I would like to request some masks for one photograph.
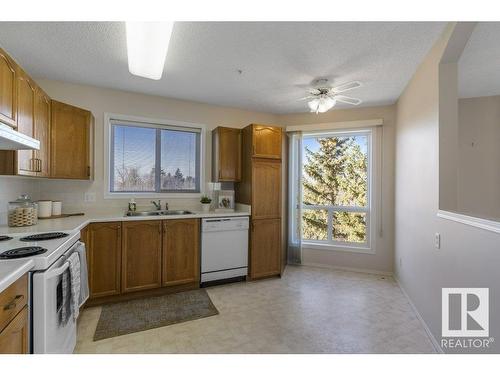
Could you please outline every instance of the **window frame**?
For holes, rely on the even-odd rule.
[[[367,129],[351,130],[341,129],[335,130],[325,130],[309,132],[302,132],[303,139],[309,138],[326,137],[333,136],[338,137],[367,136],[367,153],[368,157],[367,170],[367,204],[365,207],[359,206],[313,205],[307,205],[301,204],[301,213],[305,210],[325,210],[328,212],[327,221],[327,240],[311,240],[302,238],[302,232],[300,239],[294,238],[294,242],[301,242],[304,247],[312,249],[359,252],[364,253],[375,253],[373,237],[375,218],[373,201],[374,193],[374,177],[373,168],[375,155],[374,148],[374,134],[373,129]],[[341,241],[333,239],[333,216],[335,212],[340,212],[365,213],[366,227],[366,241],[362,243],[346,241]],[[304,160],[303,159],[300,168],[301,173],[303,173]],[[294,153],[303,152],[297,150],[298,145],[295,145]],[[298,163],[300,158],[294,157],[293,160]],[[292,181],[299,181],[296,177]],[[303,197],[299,200],[303,203]],[[294,188],[296,193],[298,189]],[[292,215],[296,215],[295,211]]]
[[[206,161],[205,154],[206,131],[207,127],[205,124],[190,123],[173,120],[148,118],[128,115],[109,113],[104,113],[104,199],[150,198],[199,198],[204,194]],[[199,134],[199,147],[197,153],[196,167],[198,172],[198,191],[186,190],[169,190],[143,191],[112,191],[112,179],[114,174],[112,153],[113,129],[112,122],[123,122],[123,125],[128,126],[152,128],[156,128],[160,135],[156,137],[156,147],[159,148],[161,140],[161,130],[168,130],[189,131],[190,128]],[[155,156],[155,163],[161,167],[161,155],[158,151]],[[155,184],[160,188],[159,183],[160,177],[158,173],[155,177]]]

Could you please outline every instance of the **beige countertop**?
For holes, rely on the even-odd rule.
[[[21,277],[25,274],[33,267],[34,263],[32,259],[26,258],[25,259],[5,260],[0,261],[0,293],[2,292]]]
[[[190,210],[193,214],[181,215],[155,216],[133,217],[127,217],[124,210],[112,210],[92,211],[84,212],[84,216],[75,216],[63,218],[39,220],[36,225],[24,227],[9,227],[5,225],[0,226],[0,234],[8,235],[25,234],[31,234],[55,231],[79,231],[91,222],[129,221],[152,220],[165,220],[195,218],[209,218],[243,216],[250,216],[250,206],[238,205],[238,209],[233,212],[203,212]],[[0,260],[0,293],[31,269],[34,263],[30,258],[25,259],[7,260]]]
[[[84,212],[84,216],[75,216],[63,218],[38,220],[37,225],[22,227],[9,227],[5,225],[0,226],[0,234],[8,235],[17,234],[30,234],[55,231],[71,231],[80,230],[90,223],[95,222],[126,221],[157,220],[166,220],[179,219],[221,217],[246,216],[250,216],[250,207],[243,205],[233,212],[204,212],[191,210],[192,214],[160,216],[127,217],[124,210],[112,210],[92,211]]]

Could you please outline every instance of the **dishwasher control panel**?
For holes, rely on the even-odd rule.
[[[248,217],[234,217],[230,218],[220,218],[202,219],[202,232],[220,231],[235,230],[243,230],[249,228],[249,221]]]

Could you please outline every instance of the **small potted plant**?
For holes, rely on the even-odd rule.
[[[207,196],[202,196],[202,197],[200,201],[202,205],[202,211],[204,212],[208,212],[210,211],[210,207],[211,205],[212,199]]]

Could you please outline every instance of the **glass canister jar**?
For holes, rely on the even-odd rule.
[[[37,204],[31,200],[31,198],[25,194],[18,197],[15,201],[9,202],[8,213],[8,226],[13,227],[29,226],[37,224],[38,217],[37,208]]]

